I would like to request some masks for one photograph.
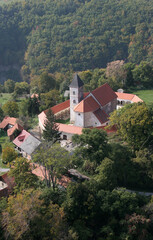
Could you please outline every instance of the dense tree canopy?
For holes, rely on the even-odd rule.
[[[110,117],[111,125],[116,125],[119,133],[120,133],[123,138],[124,139],[135,149],[143,148],[147,144],[148,144],[153,132],[153,113],[152,108],[147,107],[145,103],[133,103],[135,104],[130,104],[126,106],[125,107],[113,112]]]
[[[18,109],[18,104],[14,101],[9,101],[5,103],[2,108],[3,111],[5,116],[7,116],[7,115],[11,117],[18,117],[19,107]]]
[[[50,72],[73,70],[77,71],[89,69],[105,67],[107,63],[117,59],[129,60],[135,63],[140,63],[143,59],[152,62],[152,20],[153,10],[152,1],[140,0],[134,2],[122,0],[121,1],[105,0],[83,0],[75,1],[71,0],[65,1],[58,0],[54,1],[47,0],[43,1],[37,0],[29,0],[25,2],[19,1],[10,4],[11,1],[4,1],[8,4],[3,4],[0,9],[0,33],[1,37],[0,46],[0,65],[9,66],[7,69],[3,68],[0,75],[2,77],[7,75],[7,79],[13,76],[13,80],[20,80],[22,75],[24,80],[29,81],[28,73],[39,74],[46,70]],[[24,64],[20,75],[18,70]]]

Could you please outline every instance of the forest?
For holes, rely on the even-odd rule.
[[[48,110],[42,144],[32,156],[32,161],[28,161],[14,150],[14,146],[9,140],[4,131],[0,130],[0,168],[11,168],[7,176],[14,181],[9,196],[0,198],[0,240],[7,240],[97,240],[153,240],[153,196],[147,196],[146,192],[153,192],[153,98],[150,94],[150,101],[126,105],[121,109],[111,114],[109,127],[116,126],[117,132],[109,134],[102,130],[96,129],[84,129],[82,135],[74,135],[72,139],[73,151],[69,152],[59,144],[59,133],[56,119],[52,112]],[[153,5],[151,0],[89,0],[0,0],[0,122],[5,116],[16,117],[27,132],[38,124],[38,113],[68,99],[64,94],[73,78],[73,74],[77,71],[84,84],[84,91],[88,92],[108,82],[115,92],[119,87],[130,93],[141,90],[153,92],[153,26]],[[38,178],[33,172],[38,165],[45,169],[44,179]],[[69,174],[69,169],[74,169],[86,177],[85,181]],[[64,176],[68,182],[64,187],[60,184]],[[32,93],[36,93],[32,99]]]
[[[22,80],[24,74],[40,75],[45,70],[51,73],[59,72],[74,71],[81,71],[89,69],[102,68],[106,67],[107,63],[116,60],[123,60],[126,62],[132,62],[138,64],[142,61],[146,61],[152,64],[153,55],[153,23],[152,19],[153,13],[153,6],[151,0],[136,0],[133,5],[133,1],[118,0],[65,0],[58,0],[54,1],[46,0],[42,1],[38,0],[27,0],[25,1],[1,1],[0,12],[0,78],[2,83],[9,78],[12,78],[16,81]]]

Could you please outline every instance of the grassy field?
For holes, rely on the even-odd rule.
[[[11,100],[11,94],[9,93],[1,93],[0,96],[0,106],[4,105],[7,101]]]
[[[59,123],[66,124],[70,124],[70,119],[64,120],[61,119],[57,119],[56,122]]]
[[[145,103],[149,105],[153,104],[153,89],[151,90],[140,90],[132,92],[134,94],[135,94],[142,99]]]

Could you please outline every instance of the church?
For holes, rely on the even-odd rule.
[[[126,104],[143,101],[135,95],[121,92],[114,92],[107,82],[106,83],[92,91],[84,94],[83,87],[83,82],[76,73],[69,87],[69,93],[70,99],[66,101],[56,105],[51,108],[52,111],[56,117],[57,121],[60,119],[70,119],[70,123],[66,124],[58,123],[59,130],[61,133],[61,139],[71,139],[74,134],[81,134],[83,128],[93,128],[91,127],[104,128],[109,123],[109,119],[110,113],[119,108],[124,106]],[[38,115],[40,131],[43,131],[46,119],[46,115],[47,109]]]
[[[76,74],[72,82],[69,87],[70,89],[70,123],[74,124],[74,126],[78,126],[83,128],[90,127],[95,127],[104,126],[108,124],[108,120],[110,113],[114,111],[116,109],[117,103],[117,96],[116,94],[107,83],[94,90],[93,91],[88,93],[84,97],[83,87],[83,83],[79,76]]]

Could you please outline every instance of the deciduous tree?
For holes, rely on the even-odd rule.
[[[15,83],[13,80],[9,79],[6,81],[5,80],[4,86],[6,94],[7,93],[12,93],[14,91]]]
[[[76,158],[78,155],[78,158],[82,158],[82,160],[88,159],[89,160],[98,164],[108,155],[108,150],[107,135],[105,131],[98,129],[83,129],[83,131],[81,135],[74,135],[73,140],[78,146],[76,149]]]
[[[106,190],[110,190],[114,189],[117,185],[117,177],[115,171],[114,162],[108,158],[105,158],[99,166],[97,167],[96,172],[98,173],[95,178],[95,179],[100,185],[102,189]]]
[[[19,107],[18,109],[18,104],[16,102],[12,101],[9,101],[3,105],[2,109],[4,113],[5,117],[7,115],[11,117],[18,117]]]
[[[5,163],[10,163],[17,158],[18,154],[17,153],[14,149],[14,148],[8,146],[2,149],[2,161]]]
[[[132,147],[136,150],[137,149],[144,148],[148,143],[152,133],[153,129],[153,113],[152,109],[147,107],[145,103],[135,103],[125,106],[118,110],[113,112],[110,117],[111,125],[116,125],[119,133],[123,138],[123,139],[127,141],[131,147]]]
[[[60,180],[61,176],[66,172],[68,167],[70,163],[70,156],[68,151],[67,151],[58,144],[57,143],[50,146],[50,143],[44,142],[44,143],[40,149],[36,151],[36,152],[33,157],[34,161],[37,163],[38,163],[43,166],[42,171],[42,173],[45,179],[46,186],[51,187],[51,185],[54,191],[57,185],[57,180]]]
[[[38,180],[37,176],[32,173],[32,169],[30,165],[30,163],[27,159],[20,157],[21,158],[16,158],[16,160],[13,169],[12,167],[9,174],[15,178],[15,184],[16,182],[15,189],[14,187],[15,192],[20,192],[28,188],[36,188]]]

